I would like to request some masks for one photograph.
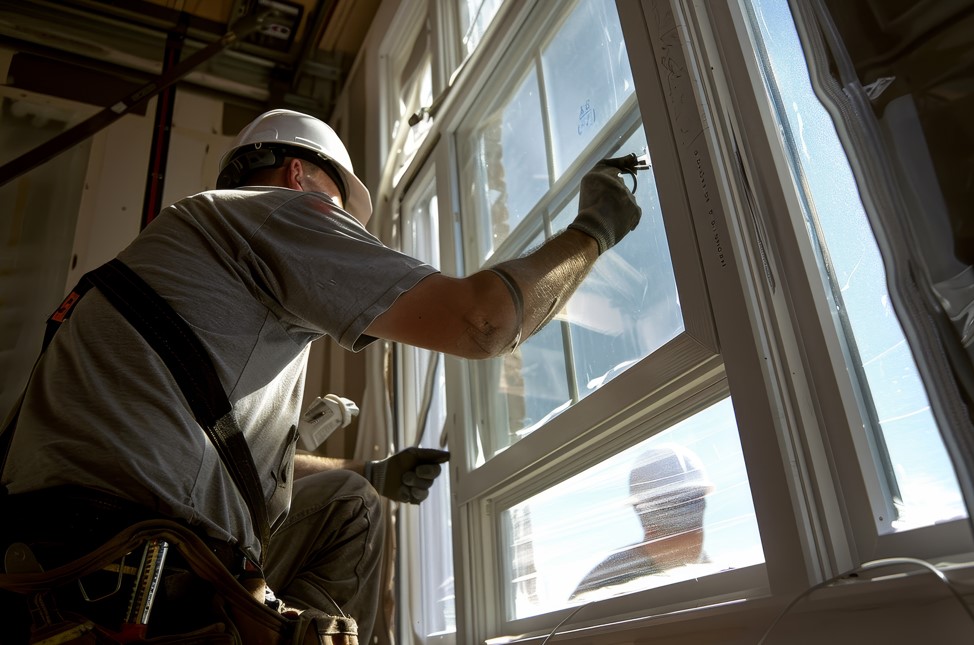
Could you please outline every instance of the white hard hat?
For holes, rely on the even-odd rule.
[[[274,155],[274,151],[283,151],[288,156],[303,158],[321,165],[321,161],[330,162],[340,175],[339,187],[343,193],[345,209],[364,224],[371,217],[372,207],[369,191],[355,175],[350,157],[343,143],[331,127],[313,116],[286,109],[275,109],[262,114],[241,130],[220,162],[220,170],[217,182],[217,188],[230,188],[238,186],[250,172],[263,168],[272,167],[283,162],[283,157]]]
[[[654,447],[641,454],[630,474],[630,493],[633,504],[650,504],[663,506],[685,502],[702,497],[712,492],[714,487],[706,475],[703,464],[695,453],[679,444],[669,443]]]

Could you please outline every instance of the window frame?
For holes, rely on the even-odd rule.
[[[724,324],[741,340],[734,352],[741,367],[735,369],[741,382],[758,383],[758,387],[740,386],[741,391],[761,392],[748,396],[756,430],[742,437],[753,491],[759,479],[763,493],[754,495],[756,514],[771,518],[798,518],[798,522],[781,519],[760,525],[766,555],[773,551],[776,565],[767,564],[768,582],[761,589],[798,589],[816,577],[803,556],[812,526],[802,526],[793,498],[805,498],[798,479],[784,468],[778,443],[787,439],[767,393],[777,389],[762,359],[765,339],[755,337],[749,322],[755,311],[740,311],[739,302],[744,299],[744,285],[724,270],[734,265],[730,246],[717,255],[700,255],[698,249],[713,242],[713,230],[730,245],[737,243],[724,221],[734,197],[729,191],[727,178],[716,172],[712,158],[720,144],[709,136],[700,137],[695,150],[681,149],[672,132],[686,132],[696,118],[699,133],[705,133],[698,114],[674,113],[663,92],[658,68],[647,66],[642,81],[636,79],[636,94],[643,114],[668,114],[668,120],[644,122],[650,151],[657,174],[661,205],[684,310],[687,331],[669,344],[687,343],[658,363],[673,370],[662,377],[651,355],[613,381],[615,385],[593,393],[517,444],[517,450],[506,450],[478,468],[461,473],[455,483],[457,544],[478,544],[474,551],[490,553],[492,558],[458,562],[470,579],[464,581],[464,595],[490,599],[462,613],[473,624],[458,626],[470,640],[522,631],[518,628],[538,625],[557,619],[560,612],[522,621],[508,621],[499,614],[502,593],[497,563],[501,554],[491,524],[498,490],[518,490],[514,499],[502,498],[506,505],[528,497],[526,493],[565,479],[583,469],[584,461],[570,459],[583,454],[592,461],[611,452],[604,440],[606,433],[625,438],[624,426],[631,430],[628,446],[652,433],[636,432],[634,420],[620,421],[625,412],[606,419],[603,411],[644,407],[643,414],[659,414],[669,402],[659,388],[637,400],[620,400],[618,393],[655,377],[678,390],[703,388],[703,382],[726,367],[714,351],[720,324],[704,300],[706,315],[697,319],[685,284],[695,279],[695,294],[721,292],[720,304],[728,313]],[[623,14],[622,22],[631,61],[651,59],[648,25],[640,6],[634,23]],[[701,233],[690,215],[703,204],[712,215],[708,229]],[[687,176],[708,181],[709,190],[695,193],[684,188]],[[582,427],[594,428],[567,443],[558,428]],[[728,596],[720,582],[708,585],[704,595],[715,600]],[[681,89],[692,95],[698,88],[685,78]],[[739,598],[757,589],[749,580],[749,586],[738,590]],[[636,35],[642,46],[632,47],[627,25]],[[461,426],[451,430],[451,438],[464,435]],[[692,252],[680,254],[680,242],[688,244]],[[645,403],[654,393],[660,399],[651,406]],[[698,343],[697,334],[714,345]],[[627,600],[602,606],[623,605]],[[465,451],[469,463],[473,453]]]
[[[863,198],[863,206],[870,224],[876,232],[877,243],[887,267],[926,267],[926,262],[912,237],[908,199],[903,192],[903,187],[893,180],[895,163],[873,141],[880,126],[867,108],[855,119],[846,114],[867,99],[866,90],[859,85],[856,91],[841,95],[836,92],[837,83],[822,64],[822,59],[832,47],[817,27],[827,12],[822,1],[792,0],[790,7],[799,18],[797,31],[809,66],[812,86],[818,96],[828,96],[832,102],[823,101],[832,118],[842,145],[850,154],[850,164]],[[931,409],[951,458],[966,504],[969,520],[961,523],[974,527],[974,448],[972,420],[966,409],[951,362],[945,355],[951,348],[951,341],[945,341],[943,332],[932,319],[938,312],[931,314],[928,303],[930,296],[921,292],[933,290],[927,271],[915,268],[916,276],[909,275],[912,271],[889,271],[889,292],[924,385]],[[932,532],[923,540],[928,541],[947,538]],[[843,51],[836,56],[847,57],[849,52]]]
[[[661,364],[654,368],[635,366],[628,371],[642,374],[654,388],[661,378],[651,373],[654,369],[672,379],[676,373],[688,371],[691,365],[706,363],[716,354],[717,344],[712,312],[705,297],[707,289],[701,266],[698,260],[698,242],[689,222],[686,203],[676,199],[666,202],[661,191],[660,197],[664,223],[670,247],[684,252],[672,252],[674,274],[683,311],[685,331],[639,363],[651,360]],[[490,264],[506,256],[500,251],[521,246],[541,230],[540,225],[526,220],[544,221],[541,211],[547,211],[547,218],[553,217],[577,189],[578,180],[584,169],[610,152],[620,137],[612,136],[607,139],[594,141],[575,162],[570,165],[510,236],[497,247],[486,264]],[[531,59],[545,38],[533,35],[543,31],[540,27],[562,22],[569,11],[561,8],[558,16],[540,15],[545,11],[535,12],[522,21],[520,34],[532,34],[526,43],[508,47],[507,58],[521,63]],[[500,88],[513,88],[522,76],[522,67],[516,67],[515,72],[496,77],[492,74],[482,90],[485,95],[493,95]],[[468,274],[481,268],[481,262],[470,249],[477,249],[477,243],[470,239],[470,226],[464,232],[464,246],[460,251],[466,259],[461,271]],[[636,126],[637,112],[615,118],[612,126],[622,133]],[[658,184],[664,184],[669,178],[650,142],[650,149]],[[466,111],[450,131],[455,140],[463,125],[476,112]],[[467,471],[471,470],[473,455],[468,453]],[[585,404],[584,399],[572,407]]]
[[[896,554],[938,559],[973,550],[966,521],[879,536],[872,520],[881,486],[864,465],[867,447],[849,428],[861,427],[855,392],[843,368],[842,352],[808,246],[801,241],[802,219],[750,45],[743,9],[738,3],[704,3],[693,0],[617,0],[641,114],[654,116],[644,121],[685,319],[685,331],[661,372],[644,360],[548,423],[550,432],[535,432],[476,469],[470,468],[477,417],[468,395],[473,385],[463,360],[445,356],[452,505],[457,624],[456,642],[479,642],[508,634],[525,634],[509,642],[526,642],[566,620],[559,631],[576,630],[581,634],[641,630],[661,615],[699,607],[694,618],[718,625],[729,602],[737,613],[764,620],[768,608],[867,559]],[[715,581],[690,582],[600,601],[573,616],[568,609],[508,622],[501,601],[503,546],[496,519],[503,509],[664,428],[728,391],[732,394],[766,562]],[[505,2],[481,44],[456,73],[428,137],[401,182],[410,185],[430,155],[435,156],[443,271],[458,276],[471,269],[464,263],[456,134],[479,94],[478,87],[517,48],[516,36],[540,1]],[[705,304],[698,313],[684,296],[689,283]],[[637,398],[622,393],[655,378],[658,382]],[[574,426],[589,428],[566,443],[558,431]],[[675,239],[694,252],[673,252]],[[440,63],[434,50],[434,86]],[[604,409],[620,411],[606,419]]]
[[[912,557],[931,558],[967,552],[971,548],[968,519],[892,533],[881,533],[878,527],[889,523],[892,508],[865,432],[854,431],[866,427],[859,388],[846,368],[846,354],[821,283],[815,253],[805,231],[802,210],[765,91],[750,37],[746,11],[737,3],[711,7],[710,25],[722,42],[740,39],[738,48],[725,47],[722,68],[729,74],[726,84],[739,117],[734,127],[742,147],[750,151],[745,160],[760,209],[768,243],[765,247],[788,285],[775,297],[778,321],[790,320],[791,340],[781,348],[791,355],[793,378],[805,381],[800,389],[809,392],[802,405],[802,449],[813,470],[827,476],[815,477],[814,494],[819,500],[819,523],[842,528],[831,532],[826,546],[831,552],[830,576],[870,560],[909,553]],[[796,19],[799,37],[809,37],[804,25]],[[771,213],[787,214],[787,227],[773,217]],[[885,232],[877,231],[880,243]],[[849,158],[854,170],[857,160]]]
[[[401,540],[398,575],[395,582],[399,597],[405,599],[398,613],[398,631],[408,639],[418,636],[423,644],[452,645],[456,644],[456,633],[429,634],[426,628],[424,606],[426,589],[422,589],[422,526],[420,514],[428,509],[420,506],[404,505],[398,509],[398,534]],[[418,422],[424,397],[424,389],[431,370],[445,370],[443,354],[396,344],[394,354],[396,446],[415,445],[422,432]],[[439,145],[406,182],[401,182],[397,202],[399,227],[410,225],[410,207],[415,199],[425,197],[432,190],[439,201],[437,160],[445,155],[444,146]],[[441,264],[444,233],[440,216],[438,219],[438,242],[441,253],[434,265]],[[418,384],[414,379],[417,363],[425,363],[425,377]],[[449,479],[449,464],[445,464],[445,478]],[[404,247],[408,247],[405,236],[400,235]]]

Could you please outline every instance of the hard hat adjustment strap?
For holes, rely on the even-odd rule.
[[[327,174],[336,185],[340,193],[343,205],[348,203],[348,188],[342,172],[332,161],[321,154],[306,148],[285,144],[268,144],[259,142],[241,149],[226,165],[220,173],[217,182],[217,189],[235,188],[243,184],[248,175],[258,170],[281,167],[288,157],[310,162]]]

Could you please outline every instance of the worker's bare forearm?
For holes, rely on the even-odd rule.
[[[568,230],[546,241],[542,246],[521,258],[500,263],[490,270],[479,271],[465,278],[457,278],[436,274],[428,276],[398,298],[392,306],[374,320],[365,332],[369,335],[470,359],[491,358],[511,351],[516,339],[524,340],[562,307],[598,258],[598,244],[591,236],[576,230]]]
[[[332,470],[341,469],[353,471],[361,475],[364,473],[364,462],[356,460],[342,459],[333,458],[301,453],[296,455],[294,461],[294,478],[299,479],[306,476],[328,470]]]

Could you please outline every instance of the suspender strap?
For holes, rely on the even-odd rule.
[[[62,323],[71,315],[75,305],[92,286],[96,286],[106,298],[133,326],[159,355],[179,386],[199,424],[203,427],[248,506],[252,522],[260,540],[263,559],[270,536],[270,528],[265,501],[253,457],[232,412],[232,407],[209,355],[195,333],[170,305],[133,271],[118,259],[114,259],[85,275],[49,319],[42,348],[44,352]],[[4,464],[23,398],[23,393],[0,428],[0,470]]]
[[[175,379],[198,421],[206,432],[247,504],[262,547],[262,560],[270,537],[270,530],[265,501],[253,457],[232,412],[232,408],[207,351],[189,325],[172,309],[170,305],[133,271],[118,259],[114,259],[88,274],[90,280],[143,337],[162,359]]]
[[[206,427],[214,425],[218,419],[230,411],[231,406],[206,350],[187,323],[173,311],[170,305],[136,274],[119,260],[114,259],[91,272],[88,277],[104,296],[134,327],[161,357],[180,387],[198,421]]]

